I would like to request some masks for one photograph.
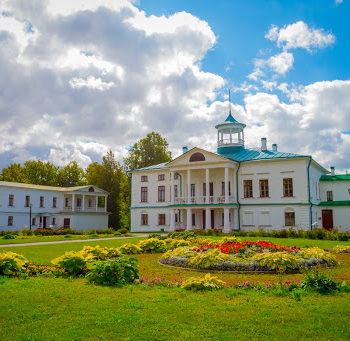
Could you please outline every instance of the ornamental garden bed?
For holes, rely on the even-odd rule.
[[[329,252],[316,247],[310,248],[303,248],[283,246],[264,241],[224,241],[220,243],[209,243],[196,246],[185,246],[172,249],[166,252],[160,259],[160,264],[192,270],[243,273],[241,272],[254,273],[296,273],[306,268],[311,268],[316,266],[331,267],[337,264],[336,257]]]

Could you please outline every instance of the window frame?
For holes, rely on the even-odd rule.
[[[8,216],[8,225],[6,226],[14,226],[14,216]]]
[[[259,184],[260,198],[269,198],[269,180],[267,179],[259,179]]]
[[[57,208],[57,197],[53,197],[52,206],[52,208]]]
[[[195,197],[195,184],[191,184],[190,187],[190,192],[191,190],[190,197],[193,198]]]
[[[25,198],[25,203],[24,207],[30,207],[30,195],[26,195]]]
[[[39,206],[40,208],[44,208],[44,196],[40,196],[39,202]]]
[[[295,212],[291,211],[286,211],[288,212],[284,212],[285,222],[285,226],[292,227],[296,226],[295,223]]]
[[[8,206],[10,207],[14,207],[14,194],[9,194],[8,202]]]
[[[143,186],[142,188],[141,186],[141,196],[140,201],[143,202],[148,202],[148,187]]]
[[[165,181],[165,174],[158,174],[158,181]]]
[[[148,224],[148,214],[146,213],[141,213],[141,225],[143,226],[147,226]]]
[[[294,195],[294,183],[293,178],[283,178],[283,197],[293,197]]]
[[[141,175],[141,182],[148,182],[148,176],[146,175]]]
[[[327,201],[333,201],[333,192],[334,191],[330,190],[326,192],[327,197]]]
[[[165,187],[163,184],[162,186],[158,186],[158,202],[165,202]]]
[[[158,216],[158,226],[165,226],[166,224],[166,214],[162,213],[159,213]]]
[[[244,198],[253,198],[253,180],[251,179],[246,179],[244,180],[243,181],[243,188]]]

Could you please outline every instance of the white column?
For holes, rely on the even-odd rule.
[[[225,189],[225,203],[228,203],[229,201],[229,168],[227,167],[225,167],[225,185],[224,183]]]
[[[172,231],[170,232],[175,231],[175,211],[176,210],[172,209],[170,211],[170,229],[168,230]]]
[[[107,196],[103,197],[105,198],[104,201],[105,205],[104,206],[105,212],[107,212]]]
[[[187,226],[186,230],[192,230],[192,211],[191,209],[187,209]]]
[[[171,186],[171,199],[170,197],[171,204],[174,204],[175,202],[175,198],[174,183],[174,172],[171,171],[170,174],[171,182],[170,180]]]
[[[82,200],[82,211],[85,211],[85,196],[83,193]]]
[[[230,127],[230,143],[232,143],[232,130]]]
[[[205,200],[206,204],[209,204],[209,200],[210,188],[209,171],[209,168],[206,168],[206,195]]]
[[[206,224],[205,228],[207,229],[211,229],[211,212],[210,208],[206,208]]]
[[[95,210],[97,213],[98,209],[98,196],[95,196]]]
[[[76,210],[75,209],[75,194],[72,194],[72,211]]]
[[[218,130],[217,139],[217,143],[219,146],[219,141],[220,139],[219,134],[220,134]]]
[[[235,229],[238,229],[238,208],[234,208],[236,209],[233,209],[233,219],[234,225],[233,225]]]
[[[223,232],[226,233],[231,233],[232,229],[229,221],[229,208],[224,208],[224,225]]]
[[[191,171],[189,168],[187,171],[187,182],[188,180],[187,187],[187,201],[190,205],[191,201]]]

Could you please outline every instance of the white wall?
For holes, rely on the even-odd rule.
[[[350,200],[350,196],[349,192],[350,186],[350,181],[344,181],[346,180],[342,181],[321,181],[320,183],[320,187],[321,197],[322,201],[327,201],[327,191],[333,191],[333,201],[346,201]]]

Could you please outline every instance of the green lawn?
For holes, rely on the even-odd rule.
[[[5,280],[0,284],[3,294],[0,303],[0,319],[1,339],[6,340],[192,340],[350,340],[349,318],[350,314],[349,294],[340,294],[332,296],[322,296],[318,294],[310,294],[303,297],[299,303],[289,296],[279,297],[273,294],[254,292],[243,292],[227,289],[218,292],[198,293],[166,288],[146,288],[130,286],[118,289],[88,285],[84,280],[75,280],[44,278],[33,278],[26,280]]]
[[[0,303],[0,321],[1,339],[6,340],[199,340],[328,340],[350,340],[349,324],[350,320],[350,294],[338,294],[326,296],[310,293],[301,297],[301,301],[295,300],[291,294],[280,294],[274,290],[266,293],[227,288],[217,292],[197,293],[174,288],[128,286],[121,288],[111,288],[92,285],[81,279],[47,278],[41,277],[24,280],[14,279],[0,279],[0,288],[3,294]],[[137,238],[47,245],[4,248],[0,251],[10,250],[24,255],[29,259],[38,263],[48,263],[54,258],[70,250],[80,250],[85,245],[96,245],[116,247],[126,242],[135,243],[144,238]],[[160,277],[168,280],[183,279],[193,276],[203,276],[203,273],[165,267],[158,263],[160,255],[137,255],[142,276],[147,278]],[[216,274],[228,284],[243,281],[278,282],[282,279],[277,275],[225,274]],[[350,243],[298,239],[248,238],[256,240],[263,239],[286,245],[314,245],[325,247]],[[334,271],[337,280],[350,279],[350,254],[343,254],[336,256],[341,263]],[[283,280],[300,280],[304,275],[283,275]]]

